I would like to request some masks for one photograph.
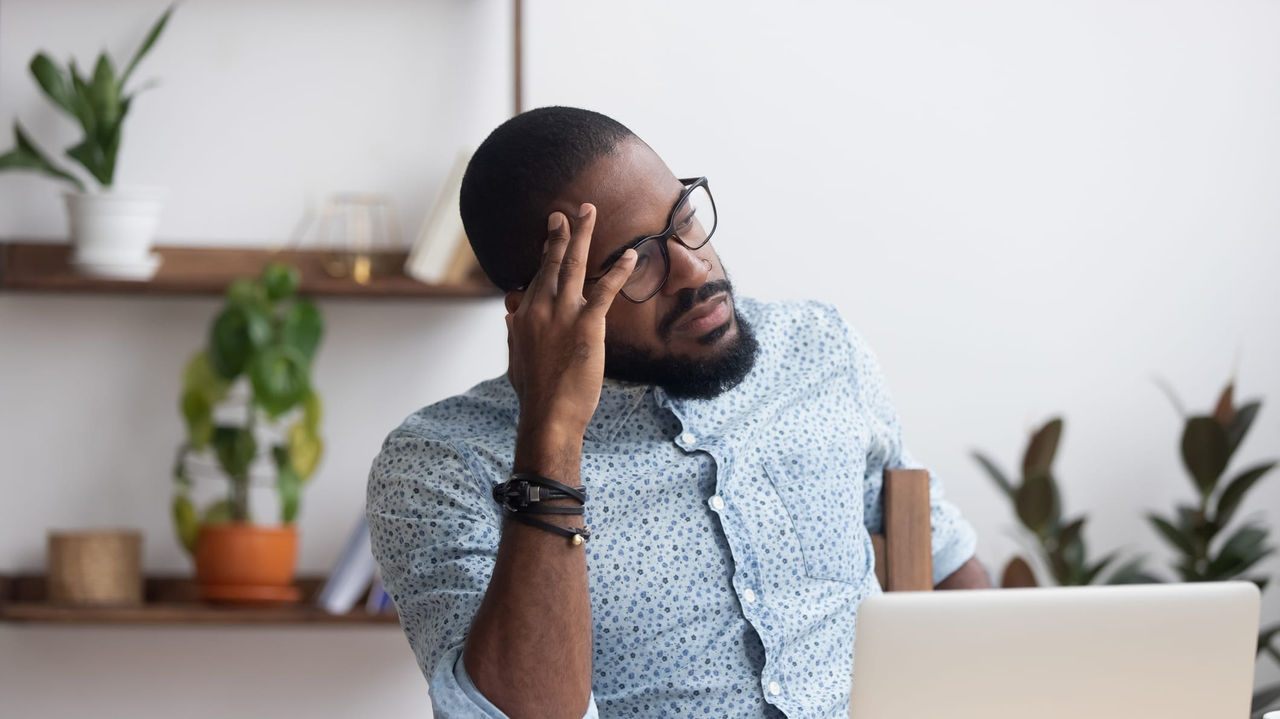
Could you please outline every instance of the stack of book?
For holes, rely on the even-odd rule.
[[[355,609],[361,598],[365,598],[364,611],[375,614],[395,612],[395,607],[381,580],[371,549],[369,528],[362,514],[341,556],[318,595],[316,601],[319,607],[331,614],[346,614]]]
[[[464,284],[478,279],[480,269],[465,232],[459,210],[461,182],[472,152],[465,150],[460,152],[430,211],[425,218],[406,261],[405,274],[425,284]]]

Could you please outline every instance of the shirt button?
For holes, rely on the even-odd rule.
[[[768,685],[768,690],[771,695],[776,696],[781,695],[781,687],[777,681],[771,681]]]
[[[709,503],[712,508],[717,511],[723,510],[724,506],[724,502],[719,495],[714,495],[710,498]]]
[[[684,432],[679,436],[680,441],[685,444],[690,445],[694,444],[696,441],[696,436],[689,432]]]
[[[754,591],[750,588],[746,588],[743,593],[744,599],[749,603],[754,603],[756,600],[756,595]]]

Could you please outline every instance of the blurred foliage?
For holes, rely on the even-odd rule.
[[[1236,404],[1234,381],[1223,389],[1211,414],[1187,416],[1170,391],[1170,399],[1184,416],[1184,425],[1180,443],[1180,454],[1195,494],[1194,501],[1177,505],[1172,515],[1148,514],[1146,518],[1157,535],[1175,551],[1176,558],[1171,566],[1178,579],[1185,582],[1251,580],[1263,591],[1269,579],[1257,572],[1257,565],[1277,550],[1270,544],[1269,529],[1258,519],[1242,519],[1232,531],[1227,530],[1238,514],[1245,497],[1276,465],[1275,461],[1262,462],[1244,468],[1225,481],[1228,466],[1250,430],[1261,408],[1259,400]],[[1280,707],[1280,683],[1258,690],[1253,697],[1252,717],[1259,717],[1267,711]],[[1280,663],[1280,624],[1261,630],[1257,653]]]
[[[187,441],[180,447],[173,474],[177,487],[173,510],[177,534],[184,547],[192,552],[201,523],[251,521],[247,492],[251,468],[259,457],[269,457],[276,476],[275,486],[281,501],[281,522],[287,524],[296,521],[302,486],[314,475],[325,449],[319,432],[323,406],[311,383],[311,367],[323,333],[323,321],[315,305],[297,296],[299,273],[295,268],[277,263],[266,267],[258,280],[238,279],[228,287],[223,308],[211,323],[206,346],[191,357],[184,371],[180,407],[187,429]],[[230,484],[229,495],[198,512],[190,500],[191,481],[185,464],[189,453],[210,450]],[[232,386],[238,381],[248,386],[245,422],[233,424],[217,420],[215,410],[227,401]],[[258,424],[263,421],[279,428],[288,419],[280,442],[265,450],[259,446]]]
[[[123,72],[117,73],[115,64],[105,52],[99,55],[91,73],[82,73],[73,59],[63,67],[41,51],[31,60],[29,69],[42,91],[55,106],[78,123],[84,135],[79,142],[66,150],[65,154],[81,166],[104,188],[109,189],[113,183],[124,120],[138,91],[126,93],[126,86],[138,64],[158,40],[173,10],[172,5],[155,23]],[[0,157],[0,170],[21,170],[38,172],[69,182],[82,192],[86,189],[81,179],[64,169],[30,139],[18,121],[14,121],[14,147]]]
[[[1224,481],[1233,456],[1242,444],[1260,410],[1260,400],[1236,405],[1234,383],[1227,383],[1210,415],[1187,416],[1176,397],[1169,391],[1171,400],[1185,418],[1179,452],[1195,493],[1195,501],[1178,505],[1170,516],[1150,513],[1145,517],[1158,536],[1178,554],[1171,566],[1178,582],[1247,580],[1264,590],[1269,580],[1256,571],[1259,563],[1274,553],[1266,526],[1256,519],[1242,519],[1232,532],[1227,529],[1238,516],[1246,496],[1278,463],[1269,461],[1248,466]],[[1052,469],[1063,428],[1063,421],[1056,417],[1033,433],[1023,458],[1021,480],[1015,485],[987,456],[975,451],[973,456],[1012,504],[1021,526],[1035,539],[1037,559],[1056,585],[1092,584],[1117,556],[1114,552],[1093,564],[1086,560],[1086,549],[1081,534],[1086,518],[1062,520],[1061,494]],[[1016,555],[1003,570],[1002,587],[1038,586],[1035,572],[1027,559]],[[1107,583],[1159,582],[1163,579],[1144,570],[1144,557],[1133,558],[1111,573]],[[1280,708],[1280,683],[1258,689],[1253,696],[1250,719],[1260,719],[1265,712]],[[1256,653],[1280,664],[1280,624],[1261,629]]]
[[[1033,539],[1036,558],[1054,583],[1063,586],[1092,584],[1100,580],[1104,571],[1120,557],[1116,551],[1090,562],[1083,534],[1086,516],[1064,519],[1061,492],[1052,469],[1065,423],[1061,418],[1053,418],[1033,433],[1023,455],[1020,480],[1013,483],[992,459],[975,450],[972,455],[1012,504],[1016,516],[1028,535]],[[1001,587],[1026,587],[1040,585],[1029,560],[1016,555],[1003,570]],[[1142,581],[1141,557],[1128,561],[1111,572],[1107,582],[1112,584]]]

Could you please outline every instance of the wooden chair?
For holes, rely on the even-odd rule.
[[[872,540],[875,556],[875,572],[884,591],[928,591],[933,589],[929,487],[929,473],[924,469],[889,469],[884,471],[882,497],[884,518],[882,535],[873,535]]]

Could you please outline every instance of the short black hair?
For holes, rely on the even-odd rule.
[[[534,109],[515,116],[497,127],[481,144],[469,162],[460,187],[460,212],[467,235],[483,272],[504,292],[527,284],[535,274],[540,260],[550,203],[589,165],[613,152],[625,140],[636,137],[629,129],[608,116],[585,109],[557,106]]]

